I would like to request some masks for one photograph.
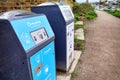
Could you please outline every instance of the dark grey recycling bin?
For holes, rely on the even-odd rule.
[[[55,44],[56,60],[56,65],[57,69],[63,70],[64,71],[68,71],[69,68],[73,60],[74,44],[74,17],[69,5],[61,5],[54,3],[48,2],[50,3],[44,3],[37,6],[31,7],[31,11],[36,13],[40,14],[42,13],[46,15],[55,34]]]
[[[45,15],[39,15],[34,13],[28,12],[21,10],[14,10],[16,11],[11,11],[0,14],[0,80],[56,80],[56,75],[55,60],[54,41],[54,34],[47,19]]]

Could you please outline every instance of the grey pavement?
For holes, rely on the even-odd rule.
[[[91,21],[88,21],[86,24],[87,31],[86,36],[85,45],[85,49],[79,61],[75,70],[75,72],[77,75],[76,77],[71,80],[120,80],[120,19],[113,16],[105,12],[101,11],[96,11],[98,15],[99,16],[95,19]]]
[[[71,78],[71,73],[73,73],[75,69],[80,57],[82,52],[80,51],[75,50],[74,53],[74,59],[72,63],[68,72],[63,72],[57,71],[57,80],[70,80]]]
[[[77,37],[77,38],[81,40],[85,40],[84,33],[84,32],[83,28],[82,28],[75,30],[75,34]]]

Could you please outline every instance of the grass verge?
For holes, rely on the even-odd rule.
[[[113,15],[114,16],[118,17],[119,19],[120,17],[120,11],[118,10],[103,10]]]
[[[81,40],[76,37],[78,36],[74,36],[74,49],[77,50],[83,50],[84,48],[84,40]]]
[[[72,72],[71,74],[71,78],[73,78],[78,75],[77,74],[76,72]]]
[[[93,6],[92,8],[91,4],[87,3],[77,4],[78,3],[74,4],[73,11],[75,17],[75,21],[78,20],[83,20],[83,21],[87,19],[87,20],[91,20],[95,18],[96,17],[97,17],[96,11],[95,13]]]

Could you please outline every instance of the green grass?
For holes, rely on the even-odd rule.
[[[76,35],[74,37],[74,49],[77,50],[83,50],[84,48],[84,40],[82,40],[78,39]],[[82,28],[84,32],[84,36],[85,35],[87,31],[84,25],[83,23],[83,25],[77,24],[73,25],[75,26],[74,29],[76,30],[80,28]]]
[[[96,16],[97,18],[97,14],[93,11],[88,11],[90,12],[86,12],[85,17],[86,19],[91,20],[95,18]]]
[[[78,14],[74,14],[74,18],[75,22],[79,20],[80,18]]]
[[[117,17],[120,18],[120,11],[116,10],[110,12],[112,15]]]
[[[113,15],[114,16],[118,17],[119,19],[120,17],[120,11],[118,10],[103,10]]]
[[[85,13],[90,11],[94,11],[94,8],[90,5],[92,4],[87,3],[83,3],[81,4],[75,4],[73,8],[73,12],[81,16],[85,14]]]
[[[96,16],[97,18],[97,15],[94,10],[94,8],[90,5],[92,4],[87,3],[84,3],[80,4],[75,4],[73,8],[73,12],[75,17],[75,21],[83,19],[84,20],[85,19],[86,19],[90,20],[95,18]],[[83,17],[84,17],[85,18],[83,18]]]
[[[81,40],[76,37],[78,36],[74,36],[74,49],[77,50],[83,50],[84,48],[84,40]]]
[[[84,33],[85,35],[87,31],[85,27],[85,24],[82,25],[78,24],[74,24],[74,29],[76,30],[82,28],[83,28]]]
[[[76,30],[80,28],[84,28],[84,24],[82,25],[78,24],[74,24],[74,29]]]
[[[77,73],[73,72],[71,74],[71,78],[75,78],[73,77],[77,76]]]

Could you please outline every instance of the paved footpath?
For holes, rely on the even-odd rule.
[[[98,16],[95,20],[87,22],[86,24],[87,30],[85,46],[85,49],[80,59],[78,64],[77,65],[75,72],[76,72],[77,76],[71,80],[120,80],[120,19],[113,16],[102,11],[96,11],[98,15]]]

